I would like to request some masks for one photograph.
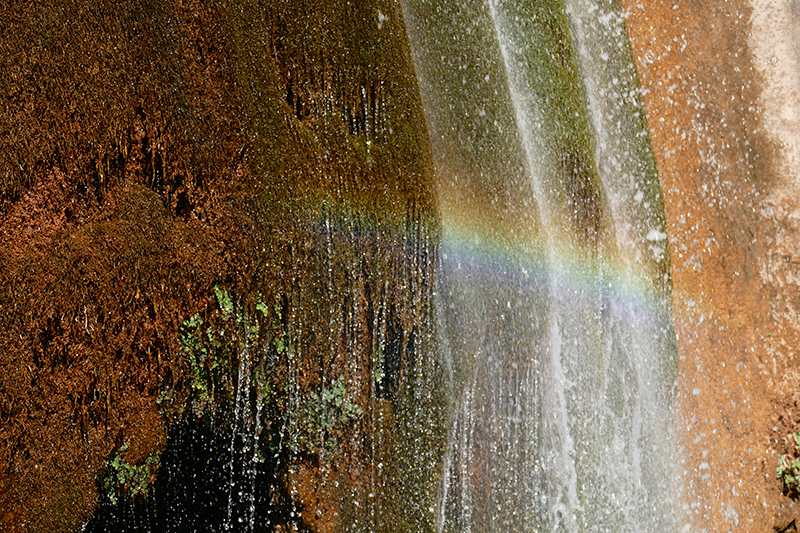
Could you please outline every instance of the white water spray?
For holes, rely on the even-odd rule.
[[[621,14],[589,2],[544,2],[535,6],[519,1],[427,2],[408,0],[404,5],[437,165],[444,234],[440,309],[445,313],[443,333],[453,365],[454,397],[452,431],[442,498],[441,531],[667,531],[672,530],[670,412],[675,347],[670,318],[666,243],[647,238],[653,232],[664,233],[664,217],[657,178]]]

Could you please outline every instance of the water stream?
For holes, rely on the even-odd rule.
[[[409,202],[405,219],[382,220],[332,202],[274,217],[287,242],[285,264],[277,237],[273,256],[277,280],[246,296],[217,289],[208,310],[182,322],[180,343],[189,368],[190,406],[175,411],[170,437],[147,497],[122,498],[132,466],[109,457],[100,508],[84,531],[310,531],[482,533],[674,532],[671,417],[676,351],[670,308],[670,276],[663,203],[623,14],[614,0],[402,0],[432,147],[441,234],[424,209]],[[346,145],[370,171],[378,172],[372,153],[388,152],[397,138],[376,136],[364,118],[364,139],[350,127]],[[320,174],[328,172],[328,152],[321,150]],[[389,19],[379,11],[379,26]]]
[[[433,145],[444,230],[438,307],[444,323],[442,336],[453,374],[453,410],[438,524],[441,531],[673,531],[670,406],[675,374],[675,342],[669,312],[669,270],[662,200],[622,14],[615,2],[531,2],[488,0],[462,2],[405,0],[404,7]]]

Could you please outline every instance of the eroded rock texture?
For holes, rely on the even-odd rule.
[[[322,474],[318,460],[298,452],[286,457],[276,491],[294,500],[294,527],[333,531],[348,512],[330,487],[341,485],[365,499],[373,487],[355,485],[359,478],[383,483],[395,472],[359,476],[369,457],[391,452],[399,438],[388,424],[424,347],[437,228],[432,206],[430,155],[398,2],[230,1],[87,2],[64,0],[34,2],[4,1],[0,34],[0,416],[0,528],[4,531],[74,531],[98,505],[97,479],[113,452],[135,465],[165,446],[169,427],[179,419],[193,384],[178,338],[183,323],[197,312],[210,324],[221,315],[212,289],[223,286],[245,308],[259,299],[277,307],[275,331],[288,335],[294,347],[292,394],[323,389],[340,376],[364,415],[347,428],[346,447]],[[425,521],[397,503],[396,520]],[[385,363],[382,376],[372,379],[377,347]],[[373,442],[375,424],[387,424],[380,443]]]

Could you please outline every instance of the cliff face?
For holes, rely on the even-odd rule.
[[[341,377],[358,407],[378,403],[386,417],[392,416],[387,398],[401,397],[408,359],[422,350],[437,230],[432,201],[430,161],[423,116],[397,1],[360,2],[269,1],[251,2],[16,2],[5,4],[0,43],[0,404],[0,528],[4,531],[74,531],[98,503],[97,479],[114,453],[136,466],[161,449],[193,390],[191,370],[178,341],[188,318],[198,313],[210,323],[221,316],[213,287],[224,287],[242,309],[259,299],[276,304],[279,333],[295,344],[297,373],[297,394],[320,389]],[[297,523],[312,530],[336,513],[313,458],[294,455],[282,476],[283,490],[295,494],[297,509],[309,509]],[[353,458],[337,466],[355,471],[377,445],[367,439],[379,418],[374,407],[349,429]],[[385,376],[376,384],[370,379],[376,348],[387,345]]]
[[[679,467],[680,514],[693,531],[765,531],[800,518],[795,503],[781,494],[781,484],[774,475],[780,453],[792,453],[800,415],[798,411],[795,348],[798,340],[796,244],[798,240],[796,147],[797,89],[788,86],[797,74],[791,9],[788,2],[622,2],[629,12],[628,28],[644,89],[650,127],[665,197],[675,288],[674,305],[680,360],[676,452],[684,461]]]
[[[290,405],[342,383],[360,415],[332,432],[341,444],[323,470],[319,450],[297,445],[270,474],[277,485],[268,489],[299,515],[277,514],[276,524],[314,531],[331,531],[366,513],[348,501],[366,503],[377,531],[418,530],[430,521],[399,492],[377,512],[372,497],[375,486],[389,487],[413,469],[419,484],[429,483],[437,455],[411,457],[401,438],[444,419],[434,408],[420,424],[395,423],[412,410],[404,388],[424,362],[438,231],[428,141],[398,1],[315,2],[311,0],[108,2],[6,0],[0,32],[0,514],[1,531],[75,531],[108,496],[99,481],[113,456],[137,466],[166,448],[170,426],[208,427],[203,405],[230,401],[224,390],[215,398],[199,397],[198,371],[179,342],[195,316],[223,331],[231,319],[219,291],[234,300],[237,316],[254,316],[264,301],[272,307],[259,341],[268,345],[274,400],[263,421],[284,420]],[[800,424],[797,370],[800,219],[797,202],[798,123],[796,10],[790,1],[622,1],[642,83],[669,225],[679,357],[677,452],[681,521],[696,530],[761,532],[800,517],[775,475],[778,453],[793,453],[792,434]],[[223,368],[235,367],[242,338],[229,332],[217,354]],[[375,470],[375,457],[399,457],[393,471]],[[436,430],[428,433],[426,446],[441,446]],[[223,430],[207,442],[231,442]]]

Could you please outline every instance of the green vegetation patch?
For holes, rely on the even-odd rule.
[[[800,457],[795,456],[793,457],[781,454],[778,461],[778,465],[776,469],[776,476],[782,483],[782,490],[783,494],[794,499],[800,497]],[[800,429],[794,435],[795,450],[793,455],[800,454]]]
[[[296,453],[302,452],[324,457],[338,450],[338,441],[335,432],[345,424],[362,416],[364,411],[350,400],[341,375],[331,383],[329,387],[322,388],[319,392],[312,391],[303,396],[302,402],[295,412],[291,413],[291,418],[294,429],[290,435],[289,448]]]
[[[155,479],[156,474],[160,465],[160,451],[151,453],[142,464],[132,464],[126,460],[125,453],[130,446],[126,442],[107,459],[104,472],[100,479],[100,486],[102,490],[102,494],[106,496],[112,504],[116,505],[120,497],[125,496],[135,497],[140,495],[146,496],[150,487]]]

